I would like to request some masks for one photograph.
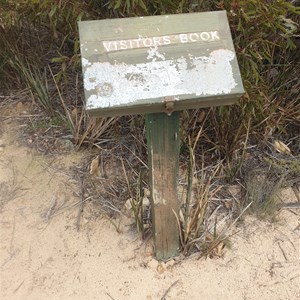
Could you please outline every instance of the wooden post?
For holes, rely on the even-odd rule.
[[[180,112],[173,112],[170,117],[165,113],[146,114],[146,122],[150,179],[152,218],[156,258],[159,260],[164,260],[179,255],[179,233],[177,220],[175,214],[178,215],[179,209],[179,205],[177,188],[178,184],[179,154],[180,138],[179,134]]]

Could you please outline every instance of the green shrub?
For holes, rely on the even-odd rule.
[[[51,1],[21,0],[0,0],[0,90],[19,87],[31,81],[27,77],[24,81],[24,75],[32,73],[33,68],[36,74],[44,74],[50,65],[62,96],[68,98],[66,107],[82,106],[82,85],[78,84],[74,89],[74,82],[80,82],[80,59],[77,20],[97,19],[147,15],[173,14],[225,9],[228,13],[229,21],[246,92],[245,96],[234,106],[203,110],[210,115],[205,124],[204,137],[198,144],[196,153],[205,150],[228,160],[241,156],[250,138],[260,139],[273,134],[293,135],[296,131],[294,122],[299,120],[300,111],[299,90],[299,48],[297,44],[299,10],[288,1],[239,0],[200,0],[196,1],[178,0],[149,1],[145,0],[115,0],[111,1],[89,0],[84,1],[74,0]],[[196,136],[202,123],[201,114],[194,111],[185,114],[184,129],[191,137]],[[47,89],[42,89],[38,95],[47,100],[40,104],[48,110],[54,100],[46,97],[58,98],[57,88],[50,82],[54,80],[47,70],[46,74],[48,78]],[[70,90],[79,89],[80,98],[70,96]],[[29,87],[34,95],[38,93],[32,83]],[[15,61],[22,63],[23,69],[20,73],[20,68]],[[63,114],[66,110],[61,106],[58,110]],[[88,138],[83,127],[80,131]],[[59,99],[55,103],[62,103]]]

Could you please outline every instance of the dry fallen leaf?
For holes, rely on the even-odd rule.
[[[78,113],[78,109],[76,108],[74,108],[71,112],[71,116],[74,120],[76,118]]]
[[[99,171],[100,157],[99,155],[94,159],[92,161],[90,167],[90,174],[93,175],[99,175],[100,169]]]
[[[220,242],[213,250],[213,252],[212,250],[214,256],[221,257],[224,255],[224,251],[225,245],[223,242]]]
[[[281,153],[286,153],[290,154],[291,152],[288,146],[283,143],[282,141],[276,140],[275,140],[273,144],[276,150]]]
[[[211,258],[218,257],[222,257],[224,254],[224,250],[225,246],[224,242],[220,241],[216,246],[212,245],[213,247],[209,253],[209,257]],[[216,242],[215,241],[214,237],[210,234],[207,234],[205,239],[208,244],[212,243]]]
[[[180,208],[179,213],[179,218],[180,222],[184,223],[185,219],[182,211]]]
[[[208,242],[212,242],[213,240],[213,236],[211,234],[207,234],[205,240]]]
[[[232,200],[228,200],[224,202],[225,207],[228,209],[232,209],[233,205],[233,201]]]
[[[201,111],[198,117],[198,120],[196,120],[200,123],[204,120],[206,113],[205,111]]]

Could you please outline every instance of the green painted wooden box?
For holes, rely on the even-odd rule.
[[[176,110],[233,104],[244,92],[243,86],[225,10],[212,12],[130,18],[114,19],[78,22],[79,28],[86,106],[86,110],[93,116],[109,116],[163,112],[167,109]]]

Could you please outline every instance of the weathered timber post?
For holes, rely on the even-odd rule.
[[[78,22],[79,29],[86,109],[90,116],[101,117],[140,114],[146,115],[146,121],[150,176],[150,183],[156,258],[164,260],[179,254],[179,228],[176,217],[179,211],[177,191],[179,144],[179,112],[186,109],[230,105],[237,101],[244,91],[225,10],[212,12],[129,18],[125,18]]]
[[[179,205],[177,189],[178,185],[179,153],[180,142],[179,129],[179,112],[175,112],[170,115],[163,113],[150,114],[146,115],[146,124],[148,148],[148,155],[150,178],[151,204],[152,210],[152,221],[155,244],[156,258],[160,260],[176,256],[179,254],[179,238],[178,223],[176,218],[179,212]]]

